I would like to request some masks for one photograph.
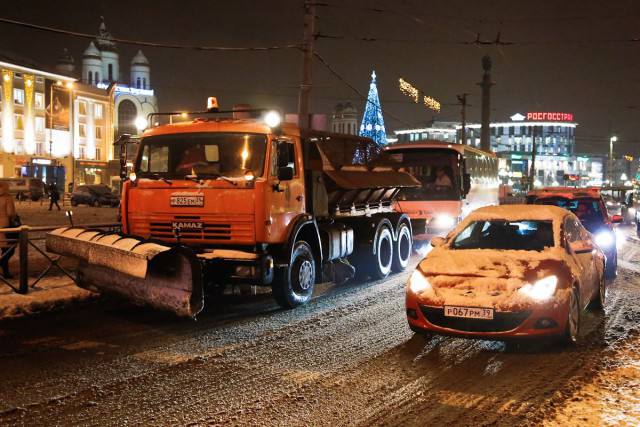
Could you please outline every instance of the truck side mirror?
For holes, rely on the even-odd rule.
[[[287,181],[292,180],[294,175],[294,171],[292,167],[286,166],[282,167],[278,167],[278,180],[283,181]]]
[[[471,177],[469,173],[464,173],[463,176],[463,191],[465,195],[469,193],[471,185]]]

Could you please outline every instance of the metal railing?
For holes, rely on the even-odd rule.
[[[4,243],[5,247],[1,247],[3,253],[0,257],[0,264],[17,250],[19,270],[17,287],[7,278],[0,274],[0,283],[9,287],[16,293],[25,294],[51,272],[55,268],[75,282],[73,274],[60,264],[62,256],[49,254],[41,244],[45,241],[45,233],[63,227],[74,228],[98,229],[116,232],[120,230],[120,223],[98,223],[94,224],[85,224],[70,226],[59,225],[55,226],[22,226],[15,228],[0,228],[0,243]],[[45,265],[30,284],[29,267],[30,247],[36,255],[42,256]]]

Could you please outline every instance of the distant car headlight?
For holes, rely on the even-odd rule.
[[[409,279],[409,289],[415,294],[419,294],[431,288],[431,284],[429,282],[420,271],[416,270],[412,274]]]
[[[611,247],[614,243],[615,241],[614,237],[612,233],[608,231],[602,231],[598,233],[597,233],[595,237],[595,241],[598,246],[602,248],[607,248]]]
[[[606,203],[607,206],[613,206],[614,204],[614,202],[608,201]]]
[[[455,218],[449,215],[443,214],[444,215],[439,215],[434,218],[431,223],[433,227],[440,228],[452,228],[455,224]]]
[[[556,276],[552,275],[539,280],[532,284],[526,284],[519,289],[519,293],[520,292],[528,297],[537,301],[544,301],[549,299],[555,292],[558,280]]]

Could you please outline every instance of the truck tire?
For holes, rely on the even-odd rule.
[[[390,274],[393,261],[394,251],[394,247],[391,228],[387,223],[380,226],[380,227],[373,243],[375,249],[375,253],[372,253],[367,265],[368,266],[367,270],[372,279],[377,280],[384,279]]]
[[[405,270],[408,266],[412,251],[412,241],[411,230],[405,221],[399,224],[396,234],[397,234],[397,240],[395,241],[393,257],[392,270],[395,272],[400,272]]]
[[[276,301],[281,307],[289,309],[305,304],[311,299],[315,285],[315,276],[316,268],[315,259],[310,245],[305,241],[300,240],[296,242],[293,248],[291,258],[288,267],[284,268],[278,270],[277,275],[272,285],[272,292]]]

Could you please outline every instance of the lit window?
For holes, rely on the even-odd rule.
[[[101,158],[101,149],[98,147],[96,147],[95,150],[95,159],[100,160]]]
[[[87,106],[85,101],[79,101],[78,104],[78,111],[79,115],[83,115],[83,116],[87,114]]]
[[[82,137],[86,137],[86,124],[81,123],[80,125],[79,123],[79,136]]]
[[[44,117],[36,117],[35,120],[35,127],[36,133],[40,134],[44,133],[45,129],[45,121]]]
[[[35,95],[35,107],[38,109],[44,109],[44,94],[39,92],[36,92]]]
[[[79,146],[79,157],[81,158],[85,158],[85,146]]]
[[[14,117],[14,129],[17,130],[23,130],[24,128],[23,120],[23,116],[20,114],[15,114]]]
[[[98,139],[102,139],[102,127],[98,126],[96,126],[95,129],[95,138]]]
[[[24,90],[22,89],[14,88],[13,92],[14,96],[14,103],[17,105],[24,105]]]
[[[101,104],[94,104],[94,117],[97,119],[102,119],[103,117],[103,105]]]

